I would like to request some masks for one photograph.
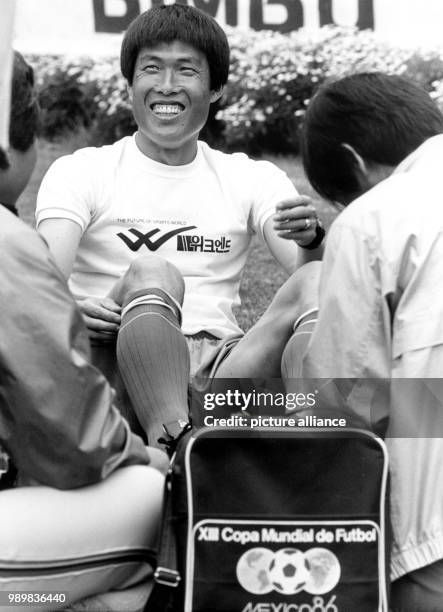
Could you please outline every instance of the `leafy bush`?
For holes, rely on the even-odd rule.
[[[232,29],[228,32],[231,48],[231,71],[229,83],[220,102],[212,109],[202,137],[211,143],[228,150],[298,152],[298,131],[309,101],[318,86],[326,80],[362,71],[380,71],[408,76],[427,89],[443,110],[443,54],[437,51],[420,51],[400,48],[381,42],[374,32],[328,26],[312,32],[301,30],[286,35],[270,31],[258,32]],[[71,59],[49,56],[34,56],[29,58],[35,67],[40,89],[40,101],[43,112],[43,135],[51,139],[78,126],[90,128],[93,142],[97,144],[109,143],[135,130],[125,82],[119,71],[118,58],[83,59]]]
[[[97,83],[93,82],[86,83],[82,82],[83,76],[90,66],[92,60],[83,59],[79,61],[70,60],[57,56],[31,56],[27,58],[35,68],[37,86],[39,93],[39,101],[41,109],[42,129],[42,135],[49,140],[59,137],[65,133],[74,131],[80,127],[90,128],[96,116],[96,105],[95,98],[97,94]]]
[[[233,57],[230,81],[226,93],[225,106],[216,117],[225,122],[224,135],[229,147],[267,149],[283,152],[298,152],[298,130],[310,99],[318,86],[326,80],[357,72],[379,70],[391,73],[404,73],[410,52],[392,48],[379,42],[373,32],[331,27],[326,27],[316,32],[299,31],[286,35],[269,32],[232,34]]]

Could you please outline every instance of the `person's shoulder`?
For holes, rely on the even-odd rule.
[[[409,178],[406,174],[393,174],[382,181],[363,194],[351,203],[347,208],[345,212],[344,218],[358,223],[362,219],[366,217],[383,217],[395,213],[398,208],[402,208],[405,202],[410,196],[411,184]]]
[[[350,203],[337,217],[331,227],[331,234],[346,228],[359,236],[366,236],[378,242],[390,232],[395,234],[400,222],[405,229],[405,222],[410,214],[411,204],[416,200],[409,177],[405,174],[394,174],[376,185]]]
[[[242,152],[225,152],[211,147],[206,143],[199,141],[200,150],[212,166],[226,170],[230,176],[241,176],[246,180],[251,177],[256,181],[262,182],[273,178],[277,179],[287,179],[287,174],[271,161],[260,159],[255,159]]]
[[[198,144],[199,150],[204,159],[212,165],[218,165],[228,167],[234,166],[239,164],[243,164],[249,160],[248,156],[243,153],[229,153],[212,147],[203,141],[199,141]]]
[[[95,175],[100,168],[104,170],[109,169],[119,161],[126,147],[130,146],[131,141],[131,137],[125,137],[120,140],[112,144],[97,147],[91,146],[81,148],[69,154],[64,155],[55,160],[51,167],[51,171],[68,172],[73,172],[80,171],[89,174]]]

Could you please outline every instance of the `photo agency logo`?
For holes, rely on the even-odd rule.
[[[322,547],[314,547],[303,552],[296,548],[284,548],[274,551],[264,547],[255,547],[242,554],[236,566],[236,572],[238,581],[244,590],[255,595],[264,595],[276,592],[284,596],[292,596],[302,592],[313,595],[312,606],[307,602],[300,605],[287,602],[274,607],[282,612],[308,612],[312,610],[328,612],[337,612],[337,607],[334,603],[336,597],[332,595],[329,599],[321,597],[335,588],[339,582],[341,573],[340,564],[334,552]],[[254,612],[272,604],[254,604],[250,602],[242,612]]]
[[[316,396],[315,392],[309,393],[290,393],[262,391],[254,390],[250,392],[243,392],[237,389],[227,389],[223,392],[215,393],[204,393],[204,411],[211,411],[217,408],[230,408],[245,411],[258,408],[283,408],[289,411],[301,408],[311,408],[315,406],[316,402]]]

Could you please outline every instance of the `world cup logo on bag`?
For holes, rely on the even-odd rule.
[[[293,595],[303,591],[313,595],[321,595],[329,592],[338,584],[341,572],[340,564],[334,553],[325,548],[317,547],[309,549],[304,552],[295,548],[283,548],[275,552],[263,547],[255,547],[243,553],[238,562],[236,568],[237,578],[241,586],[250,593],[257,595],[262,595],[275,591],[284,595]]]

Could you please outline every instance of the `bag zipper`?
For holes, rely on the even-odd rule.
[[[148,563],[154,567],[156,566],[156,554],[150,549],[134,549],[126,552],[118,551],[111,553],[96,555],[79,559],[67,559],[51,562],[34,561],[28,562],[11,562],[4,566],[0,559],[0,575],[15,575],[26,576],[35,574],[44,575],[52,574],[56,570],[61,571],[82,570],[119,563],[131,563],[137,561]]]

